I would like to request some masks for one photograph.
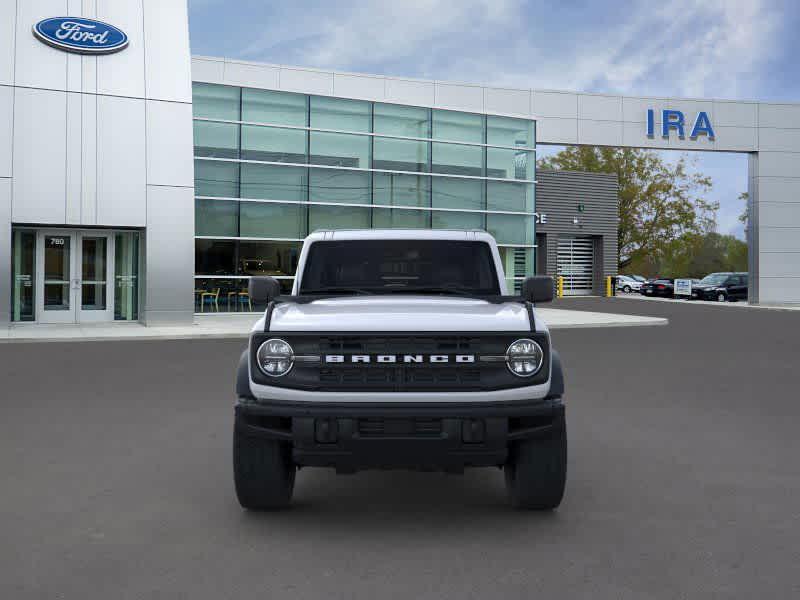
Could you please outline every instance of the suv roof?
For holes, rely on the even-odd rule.
[[[427,240],[452,240],[481,241],[491,243],[495,243],[494,237],[486,231],[480,230],[449,230],[443,229],[439,230],[417,229],[354,229],[352,230],[318,230],[305,237],[306,241],[333,240],[346,240],[405,239],[412,240],[416,239]]]

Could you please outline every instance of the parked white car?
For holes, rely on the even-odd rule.
[[[616,287],[617,291],[621,291],[627,293],[640,291],[642,284],[642,282],[630,276],[624,275],[618,275],[617,280]]]

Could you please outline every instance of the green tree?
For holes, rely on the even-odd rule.
[[[703,196],[712,188],[711,178],[689,170],[687,156],[683,155],[674,163],[666,162],[656,151],[640,149],[581,146],[567,148],[555,155],[539,161],[538,168],[613,173],[617,175],[619,183],[619,226],[618,233],[620,270],[633,265],[649,266],[656,269],[664,261],[666,254],[674,251],[673,242],[688,234],[701,235],[713,231],[718,204],[707,201]]]

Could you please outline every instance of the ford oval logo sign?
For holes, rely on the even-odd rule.
[[[128,46],[128,36],[121,30],[113,25],[92,19],[76,17],[54,17],[40,21],[34,25],[33,32],[36,37],[43,42],[54,47],[65,51],[86,54],[106,54],[116,52]]]

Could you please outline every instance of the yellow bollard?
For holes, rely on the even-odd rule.
[[[563,276],[559,276],[557,280],[557,296],[558,298],[562,298],[564,294],[564,278]]]
[[[611,297],[612,295],[612,277],[607,275],[606,280],[606,297]]]

